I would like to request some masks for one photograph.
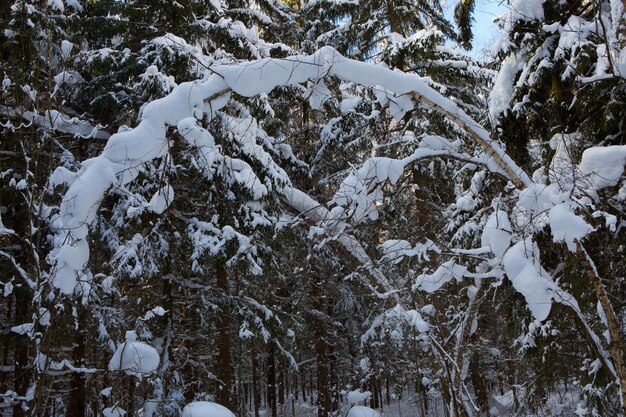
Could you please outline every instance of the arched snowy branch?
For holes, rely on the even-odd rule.
[[[168,96],[150,103],[145,107],[141,122],[133,129],[112,135],[101,155],[84,162],[65,195],[61,204],[59,217],[54,225],[58,231],[52,256],[54,262],[53,285],[66,294],[72,294],[79,279],[88,282],[84,269],[89,259],[89,246],[87,239],[90,224],[94,221],[101,202],[108,190],[116,184],[126,184],[135,179],[140,166],[167,153],[169,144],[166,136],[167,126],[176,126],[184,120],[193,117],[200,120],[205,114],[210,119],[227,104],[231,91],[247,97],[269,92],[277,87],[319,80],[328,74],[360,84],[381,87],[396,94],[413,96],[450,118],[489,154],[489,169],[503,173],[520,189],[532,182],[495,141],[491,140],[486,130],[473,120],[454,103],[431,88],[418,76],[395,71],[376,65],[347,59],[330,47],[324,47],[312,55],[277,59],[267,58],[242,64],[217,66],[212,68],[213,75],[202,81],[184,83],[175,88]],[[364,251],[348,238],[343,236],[344,244],[359,261],[371,264],[363,255]],[[195,147],[207,146],[211,139],[201,136],[186,139]]]

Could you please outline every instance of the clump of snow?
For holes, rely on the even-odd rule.
[[[413,110],[414,106],[413,102],[410,95],[399,95],[395,97],[389,99],[389,110],[393,118],[398,121],[401,121],[405,114]]]
[[[583,152],[579,169],[582,174],[590,184],[593,189],[597,190],[616,185],[619,181],[623,173],[626,162],[626,145],[615,145],[613,146],[588,148]]]
[[[164,212],[174,199],[174,190],[168,183],[167,185],[159,189],[153,196],[148,204],[148,209],[157,214],[160,214]]]
[[[366,391],[364,392],[359,389],[360,390],[355,390],[347,392],[348,393],[344,396],[346,397],[346,401],[351,405],[368,400],[372,395],[371,391]]]
[[[399,160],[385,157],[374,157],[369,159],[355,172],[346,177],[340,186],[334,198],[334,202],[338,205],[346,208],[347,215],[353,218],[356,223],[367,219],[375,221],[378,217],[378,207],[382,202],[383,195],[381,187],[384,182],[388,181],[392,184],[396,183],[404,171],[406,164],[403,160]]]
[[[161,317],[165,315],[167,311],[162,307],[158,306],[149,311],[144,315],[143,320],[149,320],[157,316]]]
[[[327,99],[333,95],[324,82],[323,79],[319,79],[316,83],[313,84],[310,88],[305,94],[305,98],[308,98],[311,108],[315,110],[319,110]],[[342,101],[342,112],[344,112],[343,105]]]
[[[127,412],[118,406],[113,406],[115,407],[110,407],[106,408],[102,411],[103,417],[123,417],[126,413]]]
[[[547,272],[539,265],[539,258],[538,249],[535,243],[529,237],[526,240],[518,242],[505,253],[502,262],[506,273],[514,288],[523,295],[531,312],[536,319],[542,321],[548,317],[550,311],[553,298],[558,292],[555,284],[551,279]]]
[[[540,21],[544,20],[543,0],[509,0],[509,8],[504,17],[504,27],[505,31],[510,32],[513,30],[515,23],[521,20],[526,21],[538,20]]]
[[[182,413],[182,417],[235,417],[234,413],[227,408],[219,404],[212,402],[200,401],[196,401],[198,402],[193,402],[185,406]]]
[[[462,195],[457,198],[455,202],[456,208],[460,211],[469,212],[473,211],[476,206],[477,203],[475,199],[470,195]]]
[[[150,65],[144,73],[139,75],[140,82],[136,86],[135,84],[135,89],[141,90],[141,85],[154,85],[158,86],[160,90],[168,94],[177,84],[174,77],[166,74],[161,73],[156,65]]]
[[[426,305],[421,308],[421,312],[429,316],[433,317],[435,316],[437,312],[436,308],[431,304],[427,304],[429,305]]]
[[[568,193],[562,192],[558,184],[552,184],[548,185],[536,183],[520,191],[517,203],[514,209],[514,220],[518,227],[524,228],[528,227],[535,232],[544,228],[548,223],[548,214],[550,209],[556,205],[569,200]]]
[[[346,417],[381,417],[381,413],[378,411],[369,407],[363,406],[353,406],[349,411]]]
[[[362,99],[361,97],[349,97],[343,99],[340,104],[340,109],[343,115],[344,114],[354,112],[357,106],[361,103]]]
[[[412,290],[421,290],[428,293],[432,293],[440,289],[444,285],[452,280],[452,279],[461,280],[467,271],[467,268],[460,265],[456,264],[454,260],[450,260],[438,267],[433,274],[422,274],[417,277],[416,282],[412,285]]]
[[[80,4],[78,0],[65,0],[65,4],[70,7],[74,8],[77,12],[81,12],[83,9],[82,5]]]
[[[458,150],[461,145],[459,141],[451,142],[446,138],[436,135],[426,135],[420,139],[419,148],[424,148],[432,150]]]
[[[73,43],[67,40],[63,40],[61,43],[61,49],[63,56],[66,60],[70,57],[72,49],[73,49]]]
[[[63,14],[65,7],[62,0],[48,0],[48,6],[53,10],[55,10]]]
[[[54,188],[54,187],[62,185],[71,185],[78,177],[76,173],[70,171],[64,167],[57,167],[54,171],[50,176],[48,181],[50,186]]]
[[[128,331],[126,334],[126,341],[119,345],[109,363],[108,369],[112,371],[123,371],[130,375],[142,376],[153,372],[157,370],[160,360],[159,354],[155,348],[143,342],[137,341],[137,337],[135,331]]]
[[[497,126],[500,115],[506,112],[514,92],[514,85],[517,74],[522,68],[524,62],[523,58],[516,55],[509,55],[502,63],[492,89],[489,95],[489,113],[492,126]]]
[[[581,239],[594,230],[592,226],[587,223],[579,216],[574,213],[569,203],[563,203],[557,205],[550,209],[549,216],[549,221],[554,242],[565,242],[569,250],[573,252],[577,252],[576,241]]]
[[[393,331],[396,335],[396,339],[401,340],[403,327],[408,327],[415,330],[420,333],[427,333],[430,329],[429,324],[425,321],[420,313],[416,310],[407,310],[398,303],[396,306],[383,312],[374,319],[368,329],[361,338],[361,343],[366,343],[369,339],[373,339],[378,336],[385,337],[386,333],[389,329],[393,329]],[[378,329],[381,329],[379,334]]]
[[[495,210],[489,217],[483,229],[481,240],[481,245],[484,247],[489,247],[494,255],[498,257],[502,257],[511,244],[512,228],[507,213],[502,210]]]
[[[385,254],[382,260],[389,260],[396,264],[402,261],[406,257],[417,257],[420,262],[422,260],[429,261],[428,251],[432,251],[437,253],[441,253],[441,250],[435,243],[428,239],[425,243],[417,243],[414,247],[407,240],[401,240],[389,239],[382,243],[380,246]]]
[[[26,323],[24,324],[23,324],[11,327],[11,332],[16,333],[20,335],[27,335],[31,334],[34,328],[34,324],[32,323]]]

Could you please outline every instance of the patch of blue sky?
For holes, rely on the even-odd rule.
[[[503,33],[494,21],[494,19],[503,14],[506,10],[507,5],[505,0],[476,0],[473,25],[474,37],[472,44],[473,48],[469,53],[477,57],[486,58],[490,57],[490,49],[493,44]],[[454,8],[460,0],[447,0],[444,5],[444,12],[448,18],[453,19]]]

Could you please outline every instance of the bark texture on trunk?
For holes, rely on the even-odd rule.
[[[217,370],[216,375],[222,384],[218,393],[218,402],[233,411],[237,410],[232,388],[233,384],[233,376],[231,362],[231,352],[232,346],[230,332],[230,324],[229,309],[225,302],[221,307],[217,317],[219,329],[217,337],[218,350],[217,361]],[[228,291],[228,275],[223,263],[216,262],[216,269],[217,287],[226,294]]]

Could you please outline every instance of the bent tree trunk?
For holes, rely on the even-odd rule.
[[[595,264],[581,243],[577,242],[577,254],[587,273],[588,277],[592,283],[600,305],[606,319],[606,323],[610,337],[609,350],[614,367],[617,374],[620,392],[620,398],[622,409],[622,414],[626,417],[626,367],[624,361],[624,353],[622,347],[622,333],[619,322],[611,304],[609,297],[596,268]]]

